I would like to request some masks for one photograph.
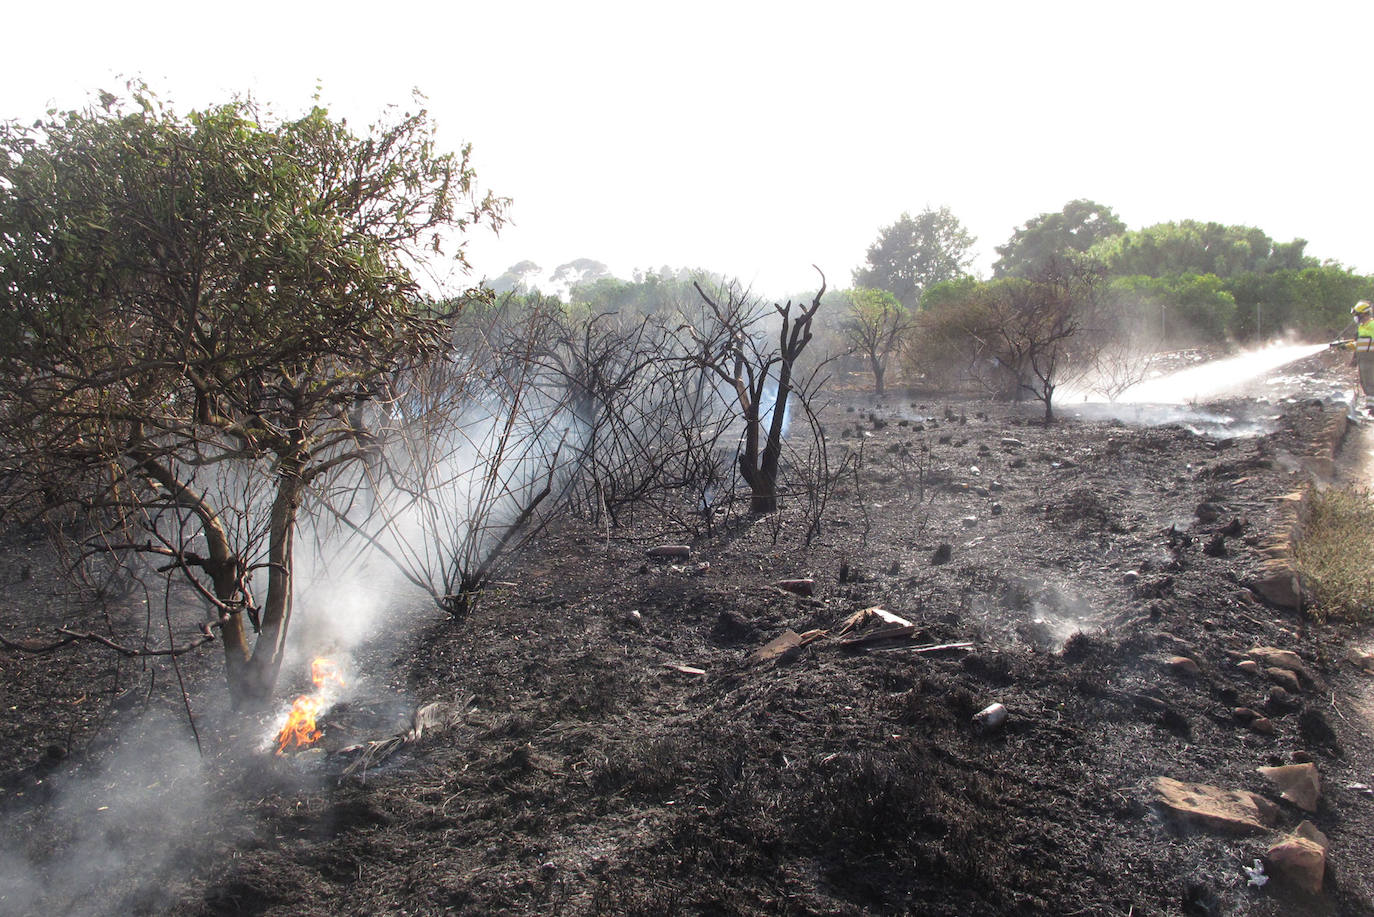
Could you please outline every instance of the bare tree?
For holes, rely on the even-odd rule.
[[[751,489],[750,512],[771,513],[777,509],[778,473],[790,397],[795,389],[794,368],[812,338],[811,327],[826,287],[823,272],[820,288],[809,305],[788,303],[772,307],[778,319],[777,347],[770,347],[758,327],[765,313],[758,302],[733,286],[713,297],[697,284],[696,289],[711,313],[704,327],[685,327],[697,345],[691,359],[724,383],[733,395],[743,428],[738,464],[741,476]]]

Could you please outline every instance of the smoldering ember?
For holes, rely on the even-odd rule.
[[[1134,230],[1091,200],[1028,221],[1003,248],[991,281],[967,276],[969,237],[947,209],[904,217],[882,234],[847,290],[819,271],[805,295],[766,300],[719,276],[666,270],[621,281],[587,258],[566,265],[563,296],[531,287],[519,265],[495,282],[443,299],[426,297],[415,275],[436,247],[463,261],[462,233],[504,221],[508,201],[479,195],[466,156],[437,154],[425,113],[394,118],[363,139],[323,110],[280,123],[243,101],[182,118],[137,93],[33,126],[0,123],[0,285],[9,301],[0,322],[0,912],[19,914],[1189,914],[1374,914],[1374,508],[1368,489],[1374,430],[1350,360],[1374,282],[1250,228],[1187,221]],[[936,274],[909,270],[931,246],[948,248]]]

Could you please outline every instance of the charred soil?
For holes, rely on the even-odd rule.
[[[697,535],[643,517],[611,531],[570,521],[543,534],[463,622],[411,608],[355,655],[352,691],[324,720],[324,749],[279,757],[264,748],[271,721],[227,713],[213,644],[177,660],[124,660],[99,647],[70,646],[45,654],[1,651],[4,847],[0,860],[0,912],[235,914],[1374,914],[1374,766],[1374,678],[1342,660],[1370,634],[1267,604],[1250,589],[1292,494],[1331,456],[1323,437],[1337,405],[1305,395],[1264,404],[1242,400],[1212,409],[1267,425],[1262,436],[1065,417],[1046,427],[1031,407],[929,398],[838,399],[825,414],[835,467],[852,454],[808,545],[813,513],[796,493],[772,517],[723,512]],[[0,634],[37,640],[62,624],[132,642],[165,639],[160,595],[120,594],[96,609],[60,592],[43,540],[10,532],[1,569]],[[1159,776],[1256,792],[1279,804],[1280,824],[1265,834],[1230,836],[1176,822],[1157,807],[1152,783]],[[1324,891],[1314,896],[1278,878],[1256,888],[1243,870],[1305,817],[1331,839]],[[465,715],[346,777],[343,746],[403,731],[409,711],[430,700],[460,701]],[[1315,814],[1282,800],[1257,767],[1313,761],[1323,781]],[[877,605],[915,625],[894,642],[852,646],[838,632],[846,617]],[[1305,670],[1296,692],[1237,662],[1257,645],[1295,651]],[[761,660],[756,651],[790,629],[805,643]],[[1008,710],[1001,726],[977,729],[974,715],[994,702]],[[689,544],[690,557],[653,561],[650,547]],[[191,744],[180,683],[195,710],[201,749]],[[1244,707],[1269,720],[1271,733],[1235,716]],[[1310,371],[1335,377],[1341,369],[1315,360]]]

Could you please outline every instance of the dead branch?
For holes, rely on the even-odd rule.
[[[124,656],[133,658],[140,657],[180,656],[216,639],[210,625],[202,625],[202,631],[200,635],[181,647],[174,646],[162,649],[144,649],[127,647],[99,634],[74,631],[61,626],[55,630],[63,637],[52,643],[42,643],[31,640],[13,640],[0,635],[0,646],[16,651],[37,654],[49,653],[69,644],[85,641],[97,643],[115,651]]]

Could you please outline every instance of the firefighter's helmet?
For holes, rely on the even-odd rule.
[[[1374,306],[1369,301],[1361,300],[1352,307],[1351,314],[1357,318],[1362,319],[1366,319],[1374,316]]]

